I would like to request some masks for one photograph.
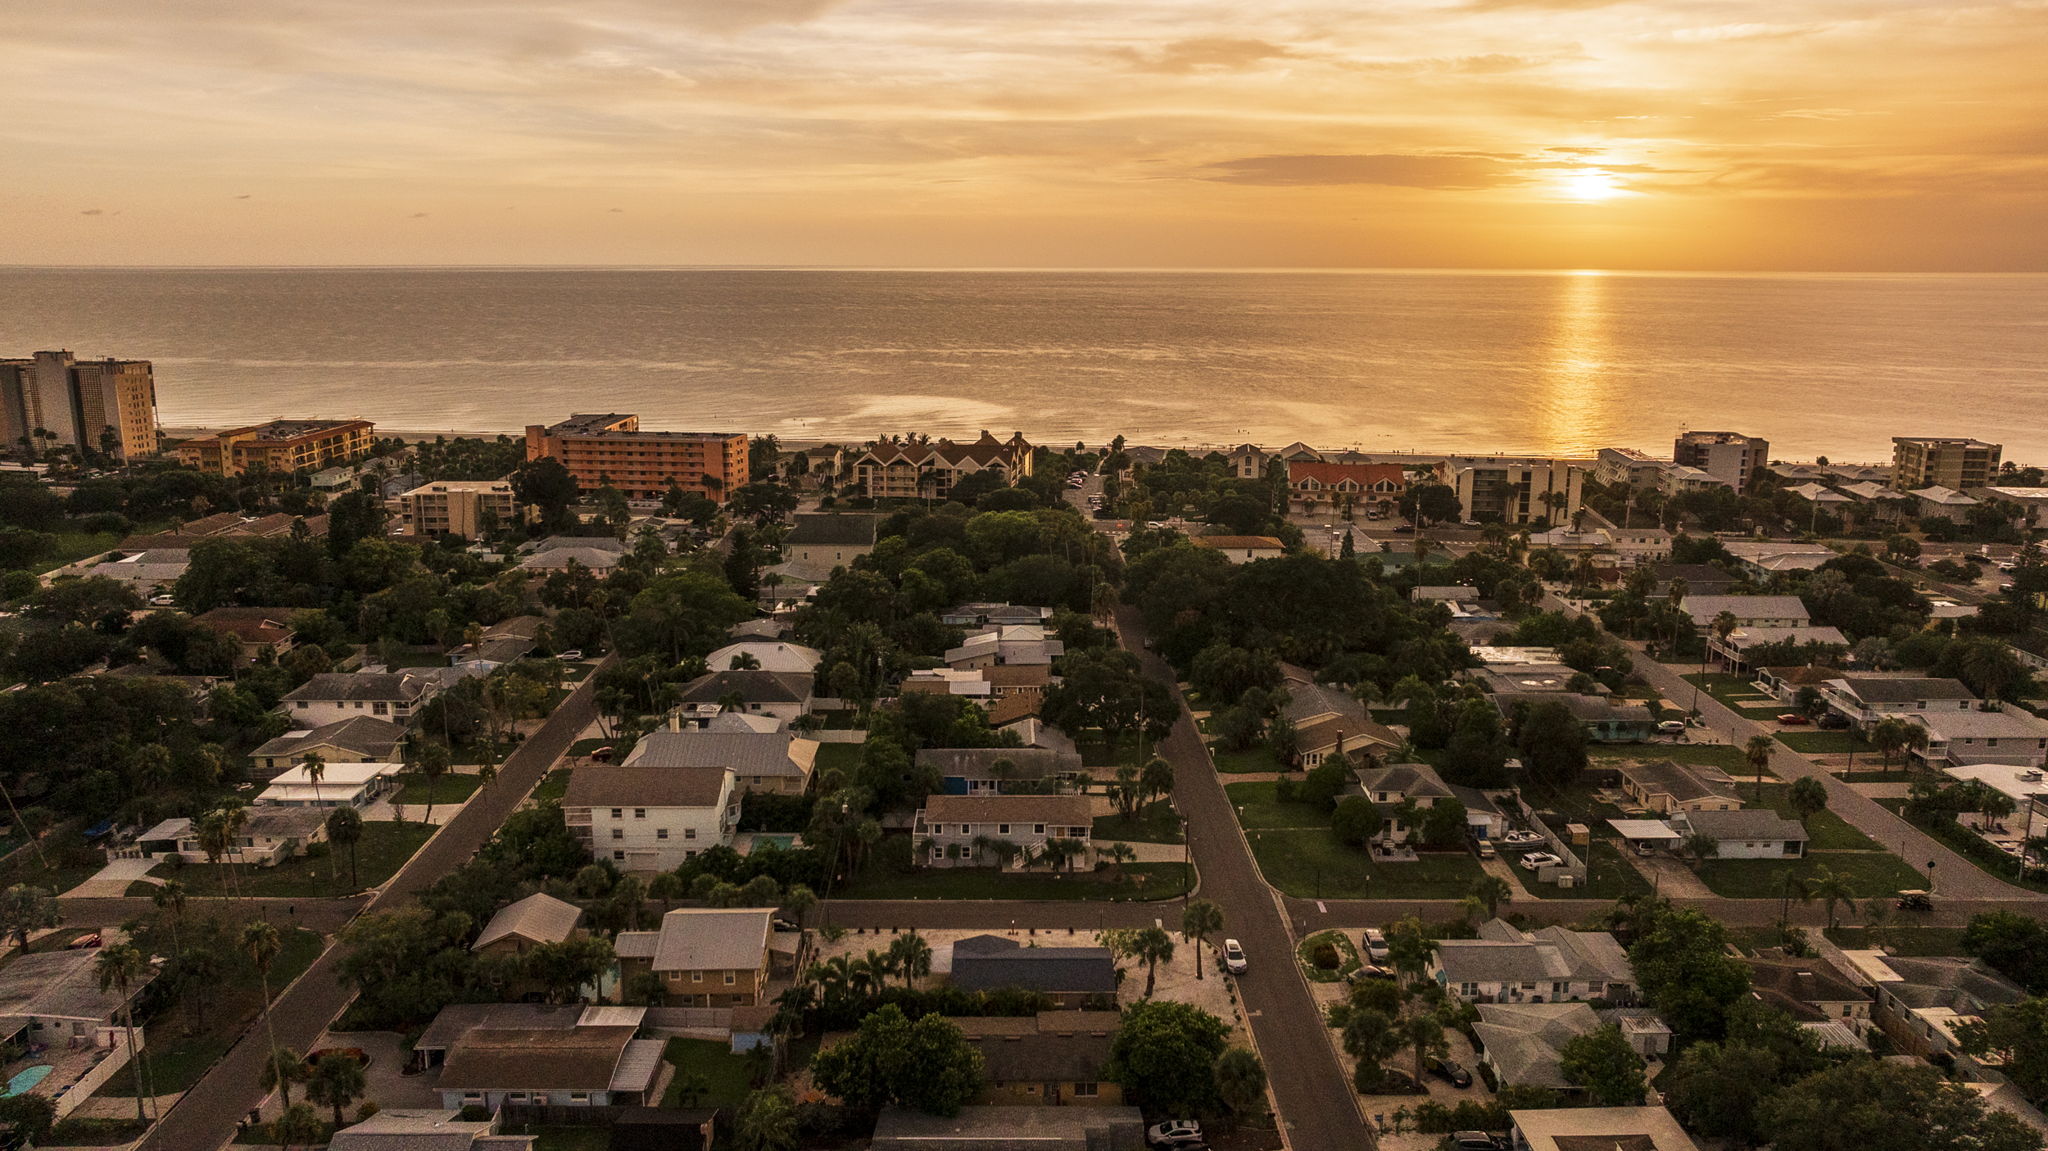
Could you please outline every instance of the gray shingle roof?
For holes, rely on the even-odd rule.
[[[662,918],[652,963],[654,971],[725,970],[753,970],[765,965],[773,910],[765,908],[733,909],[691,909],[674,909]]]
[[[564,807],[663,807],[700,808],[718,805],[731,774],[728,768],[681,768],[669,769],[598,764],[573,768],[563,801]]]
[[[1978,697],[1960,681],[1950,678],[1880,678],[1850,677],[1841,681],[1849,691],[1866,703],[1897,703],[1927,700],[1972,700]]]
[[[414,701],[424,693],[429,682],[425,677],[408,672],[370,672],[336,673],[317,673],[307,683],[280,697],[286,701]]]
[[[1629,764],[1620,769],[1621,774],[1635,784],[1646,795],[1664,794],[1681,803],[1714,797],[1732,797],[1735,793],[1732,788],[1703,778],[1691,769],[1668,760],[1645,764]]]
[[[296,730],[266,742],[251,752],[253,758],[279,757],[299,754],[300,750],[318,747],[342,748],[369,757],[361,762],[388,762],[405,735],[404,727],[379,718],[365,715],[351,717],[311,729]]]
[[[1695,832],[1703,833],[1720,841],[1765,841],[1806,842],[1809,837],[1807,831],[1798,821],[1786,818],[1773,811],[1758,809],[1736,809],[1738,810],[1685,812],[1673,817],[1675,821],[1681,819]]]
[[[1016,941],[999,936],[983,935],[964,938],[953,945],[951,977],[953,984],[966,990],[990,990],[1012,987],[1055,993],[1114,994],[1116,987],[1114,960],[1106,947],[1025,947]]]
[[[1480,1021],[1474,1024],[1474,1032],[1505,1084],[1559,1088],[1569,1087],[1560,1067],[1561,1048],[1573,1039],[1596,1031],[1601,1024],[1593,1008],[1583,1003],[1558,1004],[1479,1004]]]
[[[651,768],[728,768],[742,776],[784,776],[807,777],[814,762],[817,745],[813,741],[793,738],[787,733],[721,730],[688,730],[676,732],[660,731],[643,736],[623,762],[624,767]]]
[[[916,760],[919,765],[935,768],[942,778],[1035,780],[1084,770],[1079,753],[1043,748],[1007,748],[930,748],[917,751]],[[1006,759],[1012,768],[1005,773],[999,773],[994,765]]]
[[[746,703],[800,703],[813,698],[814,676],[804,673],[781,673],[762,670],[724,670],[710,673],[691,682],[678,698],[681,703],[716,703],[729,694],[735,694]]]
[[[536,893],[497,910],[471,948],[475,950],[514,935],[537,942],[560,942],[570,937],[582,915],[582,908],[543,893]]]

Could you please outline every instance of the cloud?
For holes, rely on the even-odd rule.
[[[608,213],[623,213],[624,209],[617,207],[608,208]]]
[[[1471,155],[1413,155],[1389,154],[1326,155],[1257,155],[1207,164],[1198,179],[1246,185],[1299,186],[1375,185],[1452,190],[1489,188],[1517,180],[1513,167],[1495,158]]]
[[[105,214],[104,210],[99,208],[93,208],[82,210],[80,214],[87,216],[100,216]]]
[[[240,200],[246,200],[251,198],[251,194],[238,194],[233,198]]]
[[[1294,50],[1265,40],[1221,37],[1207,37],[1172,41],[1149,53],[1130,48],[1117,49],[1111,54],[1127,61],[1139,71],[1173,74],[1183,74],[1206,71],[1241,71],[1268,60],[1294,57],[1298,55]]]
[[[429,217],[430,213],[424,212],[416,212],[412,214],[411,218],[416,219],[420,219]]]

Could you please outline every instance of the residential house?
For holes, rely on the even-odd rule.
[[[1491,793],[1474,788],[1457,785],[1449,785],[1453,795],[1465,806],[1468,832],[1474,838],[1497,838],[1509,829],[1510,823],[1507,813],[1495,795],[1504,793]]]
[[[1064,643],[1048,636],[1045,626],[1034,624],[1021,625],[997,625],[966,635],[960,645],[947,650],[943,658],[947,666],[956,671],[1012,665],[1050,667],[1053,660],[1065,654]]]
[[[742,793],[730,768],[673,768],[595,764],[574,768],[562,804],[569,831],[598,859],[607,859],[629,873],[672,871],[688,859],[713,846],[731,846],[739,818]]]
[[[496,1117],[478,1121],[463,1121],[460,1110],[394,1108],[379,1111],[333,1134],[327,1151],[532,1151],[538,1136],[502,1134]]]
[[[716,704],[751,714],[764,714],[792,722],[815,708],[814,676],[810,673],[728,669],[712,671],[688,683],[678,698],[680,705]]]
[[[326,813],[318,808],[267,805],[250,807],[234,843],[219,862],[270,866],[303,853],[306,847],[325,838]],[[133,849],[137,857],[164,860],[175,856],[190,864],[211,862],[192,819],[177,816],[161,822],[138,836]]]
[[[1135,1106],[1074,1107],[1010,1106],[969,1106],[953,1116],[941,1117],[895,1107],[881,1110],[870,1145],[873,1151],[1016,1151],[1019,1147],[1037,1151],[1136,1151],[1143,1146],[1145,1119]]]
[[[1648,741],[1657,734],[1656,719],[1646,706],[1617,697],[1567,692],[1495,693],[1491,699],[1504,718],[1511,718],[1519,706],[1561,705],[1578,721],[1592,743],[1619,743]]]
[[[2014,706],[1994,711],[1943,711],[1911,714],[1905,718],[1926,730],[1926,746],[1913,749],[1911,753],[1931,765],[2005,764],[2032,767],[2048,766],[2048,722]]]
[[[1716,597],[1732,594],[1740,582],[1737,577],[1713,564],[1686,564],[1663,563],[1652,566],[1655,594],[1661,594],[1676,580],[1684,580],[1688,596]]]
[[[881,516],[870,514],[838,513],[795,514],[792,527],[782,542],[787,562],[828,573],[835,568],[850,565],[854,559],[873,553]]]
[[[1409,763],[1383,767],[1367,766],[1354,769],[1354,775],[1368,799],[1381,808],[1386,821],[1377,838],[1393,844],[1406,841],[1416,829],[1405,825],[1400,810],[1409,805],[1418,810],[1428,811],[1442,801],[1455,799],[1454,792],[1429,764]]]
[[[0,1040],[9,1054],[0,1057],[0,1073],[9,1077],[7,1095],[36,1094],[52,1101],[60,1118],[77,1108],[129,1060],[124,1009],[151,986],[161,973],[161,958],[148,964],[125,990],[104,985],[94,968],[101,951],[92,948],[20,953],[0,969]],[[137,1048],[146,1050],[147,1030],[137,1025]]]
[[[981,678],[989,684],[990,724],[996,726],[1040,713],[1047,690],[1057,681],[1049,664],[1020,664],[1001,665],[980,669]]]
[[[1750,668],[1755,658],[1751,653],[1757,649],[1785,644],[1810,645],[1819,644],[1847,651],[1848,640],[1842,632],[1831,626],[1816,627],[1803,625],[1782,627],[1750,626],[1739,627],[1724,637],[1712,631],[1706,632],[1706,646],[1715,663],[1731,674],[1740,674]]]
[[[1955,1030],[1962,1024],[1978,1021],[1991,1008],[2015,1004],[2026,998],[2026,991],[1979,959],[1959,957],[1911,957],[1861,951],[1847,953],[1860,977],[1873,983],[1876,997],[1872,1017],[1901,1052],[1919,1056],[1960,1055]]]
[[[1480,927],[1477,939],[1441,940],[1430,962],[1429,975],[1460,1000],[1476,1003],[1545,1003],[1594,999],[1626,1003],[1634,998],[1633,973],[1625,952],[1610,933],[1574,931],[1557,925],[1526,933],[1499,918]]]
[[[1664,1106],[1637,1106],[1511,1111],[1513,1151],[1699,1151],[1698,1146]]]
[[[914,671],[903,679],[899,686],[900,694],[929,694],[967,697],[986,707],[992,707],[996,699],[995,685],[989,681],[982,669],[967,669],[933,668]]]
[[[1219,552],[1233,564],[1242,564],[1283,556],[1286,550],[1285,544],[1276,537],[1251,535],[1209,535],[1192,537],[1189,542],[1198,547]]]
[[[1267,475],[1268,465],[1275,456],[1252,444],[1247,443],[1236,446],[1224,455],[1232,476],[1239,479],[1263,479]]]
[[[1569,692],[1575,678],[1592,694],[1601,694],[1609,690],[1589,676],[1561,663],[1531,663],[1490,665],[1468,671],[1466,676],[1493,694],[1544,694]]]
[[[985,1085],[980,1101],[993,1104],[1114,1107],[1123,1105],[1122,1088],[1102,1075],[1120,1022],[1119,1012],[1112,1011],[1047,1011],[1024,1017],[949,1017],[982,1056]]]
[[[1728,809],[1697,808],[1677,810],[1670,819],[1671,826],[1685,836],[1704,835],[1715,841],[1714,857],[1721,859],[1776,859],[1804,857],[1810,836],[1802,823],[1766,809]]]
[[[1053,863],[1047,856],[1048,845],[1057,839],[1071,852],[1063,859],[1066,870],[1092,871],[1095,861],[1092,833],[1093,814],[1088,796],[1068,794],[1036,795],[986,793],[975,795],[929,795],[916,815],[913,833],[920,847],[915,857],[920,866],[1022,868]]]
[[[458,1004],[444,1008],[415,1044],[415,1057],[430,1065],[439,1062],[440,1072],[434,1087],[444,1108],[479,1107],[494,1114],[504,1107],[608,1107],[645,1104],[660,1078],[665,1040],[635,1038],[647,1009],[640,1007],[502,1004]]]
[[[404,768],[399,763],[338,763],[322,765],[317,780],[310,765],[302,762],[275,775],[256,799],[257,808],[276,806],[327,809],[345,806],[361,810],[400,788],[396,777]]]
[[[675,1006],[720,1007],[758,1006],[773,998],[768,989],[772,978],[794,974],[799,932],[775,930],[771,908],[724,909],[688,908],[668,911],[657,930],[621,932],[615,941],[622,985],[630,984],[636,975],[651,973],[663,985],[666,1003]]]
[[[441,681],[433,676],[402,671],[388,672],[321,673],[281,697],[281,708],[295,727],[318,728],[357,716],[384,718],[403,727],[440,689]]]
[[[1903,717],[1923,713],[1969,711],[1978,705],[1978,697],[1959,681],[1951,678],[1908,676],[1837,676],[1817,684],[1820,695],[1827,705],[1863,730],[1868,730],[1887,717]]]
[[[621,766],[641,770],[730,771],[740,792],[799,796],[809,790],[820,744],[814,740],[795,736],[786,731],[723,730],[722,716],[707,730],[655,731],[640,738]]]
[[[1812,572],[1841,557],[1838,553],[1826,547],[1780,541],[1738,541],[1724,543],[1724,548],[1732,555],[1739,570],[1761,585],[1777,575]],[[1812,496],[1808,501],[1835,513],[1850,502],[1848,497],[1830,491]]]
[[[1351,757],[1383,758],[1386,753],[1402,745],[1402,737],[1372,718],[1366,706],[1347,691],[1314,682],[1311,674],[1299,668],[1283,665],[1283,686],[1289,697],[1281,712],[1296,729],[1296,753],[1303,768],[1314,768],[1330,755],[1341,752]]]
[[[1628,764],[1619,769],[1622,789],[1636,805],[1658,814],[1669,815],[1683,811],[1732,810],[1740,807],[1740,801],[1731,777],[1715,768],[1683,765],[1668,760],[1644,764]]]
[[[547,620],[538,615],[522,615],[508,618],[483,628],[476,644],[463,643],[450,650],[450,661],[453,666],[489,671],[523,658],[534,650]]]
[[[1757,998],[1802,1022],[1842,1020],[1861,1025],[1870,1021],[1873,998],[1869,989],[1821,957],[1758,957],[1745,960],[1751,971],[1751,989]]]
[[[535,893],[499,909],[488,922],[469,949],[480,956],[512,957],[523,956],[534,946],[545,943],[562,943],[578,935],[583,909],[576,905],[543,893]]]
[[[1409,591],[1411,602],[1469,602],[1478,600],[1480,596],[1478,588],[1467,585],[1418,585]]]
[[[1033,473],[1033,447],[1018,434],[1003,442],[984,429],[976,441],[964,445],[948,440],[893,439],[873,441],[852,458],[848,466],[852,487],[875,499],[942,499],[964,477],[983,471],[998,471],[1006,485]]]
[[[977,795],[1041,791],[1087,777],[1080,755],[1072,751],[1028,747],[1000,748],[926,748],[915,753],[918,766],[938,772],[943,792],[949,795]]]
[[[295,728],[257,747],[251,754],[251,777],[262,782],[316,754],[329,764],[346,763],[386,763],[401,760],[399,748],[405,737],[404,726],[367,715],[353,715],[348,718],[313,728]]]
[[[1492,1069],[1501,1086],[1545,1088],[1568,1094],[1580,1090],[1567,1080],[1561,1068],[1562,1050],[1572,1040],[1594,1033],[1603,1025],[1592,1007],[1582,1002],[1531,1002],[1523,1003],[1480,1003],[1477,1008],[1479,1019],[1471,1026],[1481,1049],[1481,1060]]]
[[[823,654],[817,649],[780,640],[759,640],[747,639],[728,644],[711,652],[706,658],[706,667],[713,670],[743,670],[749,668],[771,672],[797,674],[813,674],[822,660]]]
[[[1374,509],[1384,513],[1393,511],[1410,484],[1408,474],[1401,465],[1384,463],[1339,463],[1299,460],[1287,463],[1288,498],[1294,510],[1308,515],[1326,510],[1343,515],[1366,509]]]
[[[266,651],[273,659],[288,653],[295,644],[295,634],[288,620],[295,608],[231,607],[218,607],[194,618],[195,623],[235,639],[241,647],[241,661],[254,664]]]
[[[1982,502],[1962,492],[1942,485],[1932,485],[1921,489],[1906,491],[1906,495],[1917,502],[1918,516],[1923,519],[1932,518],[1962,521],[1970,511]]]
[[[1802,600],[1797,595],[1714,595],[1694,594],[1689,590],[1679,606],[1702,631],[1710,631],[1723,611],[1729,613],[1739,628],[1787,628],[1809,626],[1810,616]]]
[[[1115,960],[1108,948],[1097,946],[1026,946],[1015,938],[984,934],[935,947],[934,970],[946,973],[952,985],[967,991],[1018,989],[1043,993],[1064,1009],[1115,998],[1117,984]]]

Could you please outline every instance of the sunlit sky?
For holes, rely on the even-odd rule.
[[[2048,271],[2048,0],[1619,0],[1288,0],[1222,3],[1164,0],[8,0],[0,9],[0,264],[764,264],[928,266],[1356,266]]]

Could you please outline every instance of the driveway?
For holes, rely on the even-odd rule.
[[[147,873],[158,861],[147,859],[120,858],[112,860],[102,869],[62,896],[67,899],[87,899],[91,898],[118,899],[125,897],[128,887],[134,882],[145,879]]]

